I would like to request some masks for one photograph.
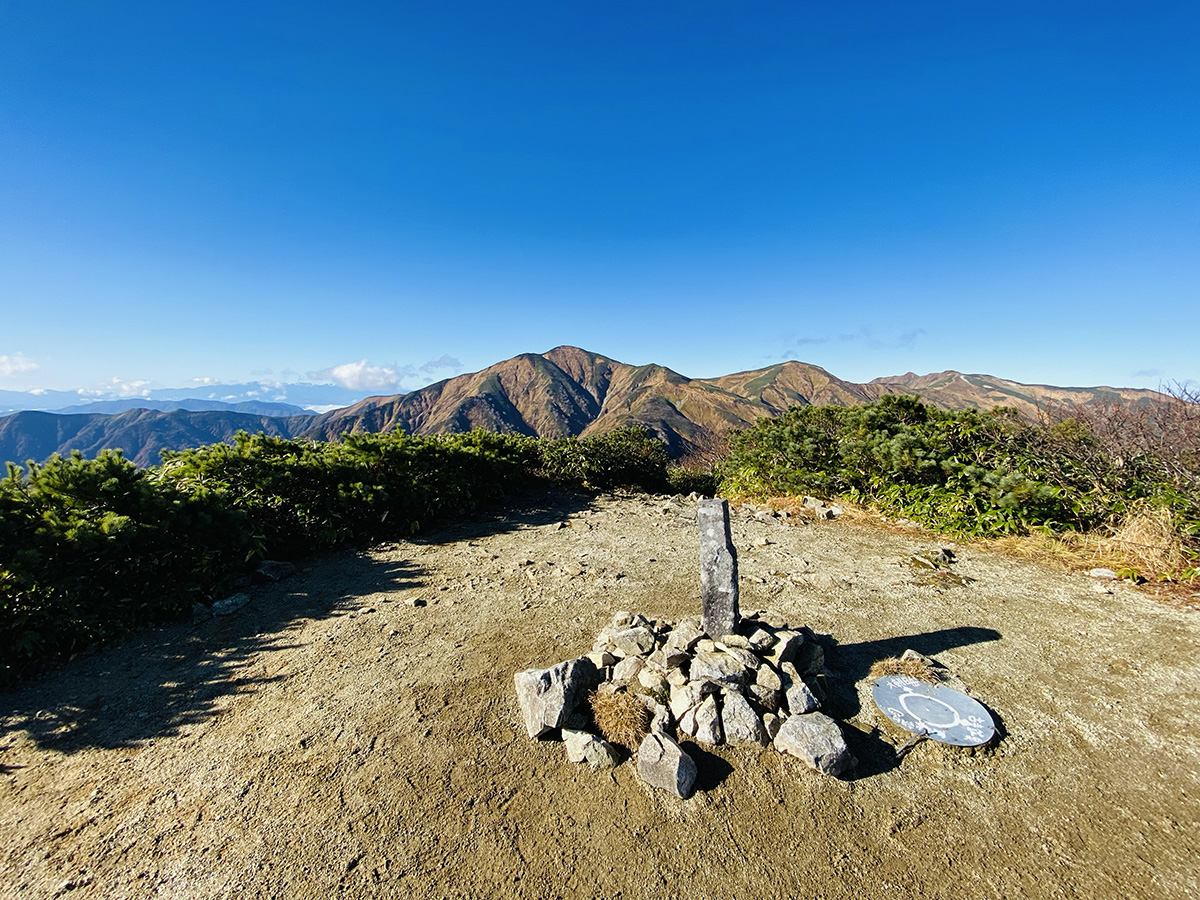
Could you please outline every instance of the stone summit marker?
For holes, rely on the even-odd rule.
[[[700,569],[703,629],[713,640],[734,632],[740,618],[738,576],[736,553],[731,536],[728,502],[722,499],[705,499],[698,502],[698,518],[700,542]]]

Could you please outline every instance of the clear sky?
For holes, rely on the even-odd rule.
[[[949,369],[1064,385],[1152,386],[1200,377],[1200,3],[766,2],[354,2],[328,3],[0,2],[0,389],[174,386],[205,380],[335,380],[373,392],[412,387],[522,353],[573,343],[635,365],[656,361],[692,377],[719,375],[798,357],[850,380]]]

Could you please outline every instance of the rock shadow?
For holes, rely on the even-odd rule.
[[[728,778],[734,771],[733,765],[721,757],[704,749],[694,741],[680,741],[680,747],[696,762],[697,772],[695,787],[696,792],[706,792],[714,789]]]
[[[827,637],[825,641],[832,645],[826,648],[826,664],[832,675],[824,684],[828,697],[827,709],[837,718],[852,719],[862,710],[857,685],[868,676],[872,665],[879,660],[901,656],[905,650],[910,648],[923,655],[933,657],[949,649],[968,645],[1000,640],[1002,636],[996,629],[974,626],[961,626],[913,635],[844,644],[837,644]]]
[[[92,748],[119,748],[173,735],[214,717],[230,694],[251,693],[284,677],[270,672],[271,661],[260,654],[297,647],[294,639],[305,622],[349,613],[360,595],[422,586],[426,571],[408,561],[377,561],[351,550],[327,557],[316,567],[279,582],[245,589],[252,601],[232,615],[212,618],[199,624],[181,623],[147,629],[126,640],[97,649],[45,675],[0,694],[0,734],[24,730],[41,749],[69,754]]]

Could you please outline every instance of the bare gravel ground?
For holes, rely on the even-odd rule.
[[[1180,898],[1197,896],[1200,841],[1200,615],[1154,602],[1126,587],[1098,594],[1091,581],[963,546],[955,570],[974,582],[922,581],[905,559],[938,543],[926,533],[899,534],[844,522],[792,525],[737,518],[733,532],[740,553],[743,610],[767,609],[837,640],[828,653],[832,713],[842,718],[860,767],[847,781],[821,776],[773,750],[686,747],[700,760],[700,791],[682,802],[642,787],[630,762],[604,773],[567,763],[561,743],[526,740],[512,694],[513,671],[581,655],[618,608],[672,619],[699,612],[695,505],[658,498],[588,497],[550,495],[505,518],[479,519],[423,538],[318,560],[290,580],[255,589],[253,603],[234,616],[158,630],[85,658],[0,699],[0,895],[5,897],[140,898],[515,897],[696,898]],[[972,751],[924,742],[900,759],[894,749],[907,737],[886,723],[870,701],[869,665],[910,647],[937,658],[995,713],[1003,731],[995,747]]]

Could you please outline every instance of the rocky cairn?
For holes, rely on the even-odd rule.
[[[678,743],[690,739],[702,746],[737,745],[774,748],[796,757],[818,772],[842,776],[855,764],[836,721],[820,711],[824,695],[824,648],[809,629],[791,629],[787,622],[762,612],[739,618],[733,632],[714,637],[705,634],[699,616],[675,622],[657,621],[623,610],[598,634],[590,654],[546,669],[529,669],[515,674],[517,698],[529,738],[562,737],[569,760],[603,768],[617,765],[625,755],[604,732],[602,717],[596,711],[606,697],[624,695],[645,709],[641,727],[634,730],[637,773],[645,783],[687,799],[695,789],[697,764]]]

